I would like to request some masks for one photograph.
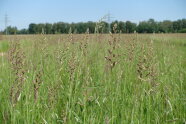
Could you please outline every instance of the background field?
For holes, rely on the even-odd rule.
[[[96,124],[101,123],[110,124],[127,123],[142,124],[146,123],[150,124],[155,123],[170,123],[181,124],[186,123],[186,34],[92,34],[87,33],[85,34],[50,35],[16,35],[0,36],[0,115],[0,123],[25,123],[29,124],[38,123],[73,123],[91,123]]]

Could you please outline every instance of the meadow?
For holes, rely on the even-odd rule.
[[[67,124],[81,123],[88,124],[167,124],[171,123],[176,124],[186,124],[186,34],[140,34],[136,33],[130,34],[90,34],[87,32],[84,34],[71,34],[73,33],[58,35],[3,35],[0,39],[0,124],[39,124],[43,123],[48,124],[62,123]]]

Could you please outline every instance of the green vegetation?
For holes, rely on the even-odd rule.
[[[186,28],[185,28],[181,30],[179,30],[179,33],[186,33]]]
[[[165,20],[161,22],[158,22],[153,19],[148,19],[150,20],[146,21],[139,22],[139,24],[134,23],[130,21],[122,22],[124,21],[115,21],[111,23],[111,27],[113,27],[115,23],[116,24],[118,25],[118,33],[135,33],[133,32],[143,33],[185,33],[186,23],[186,19],[182,19],[175,21]],[[48,34],[68,34],[70,27],[73,33],[81,34],[85,32],[86,32],[87,28],[89,28],[89,33],[96,33],[95,28],[97,24],[98,23],[94,22],[88,21],[90,22],[70,23],[72,24],[68,23],[60,22],[51,24],[49,23],[42,23],[38,24],[32,23],[28,26],[28,29],[23,29],[19,30],[15,27],[10,27],[12,26],[7,27],[9,34],[39,34],[43,33]],[[109,24],[103,19],[99,22],[101,22],[101,25],[99,25],[101,28],[99,30],[100,33],[109,33]],[[112,34],[114,31],[115,30],[111,30]],[[5,29],[4,34],[6,31]]]
[[[186,123],[186,34],[117,34],[117,25],[113,25],[113,34],[89,34],[89,30],[84,34],[79,35],[74,33],[70,30],[68,35],[26,35],[15,36],[15,35],[4,37],[5,42],[0,42],[0,51],[5,53],[4,56],[0,56],[1,61],[0,66],[0,123],[15,124],[26,124],[43,123],[47,124],[64,123],[72,124],[76,123],[93,124],[128,124],[132,123],[137,124],[166,124],[170,123],[181,124]]]
[[[6,52],[7,51],[9,46],[7,41],[1,41],[0,44],[0,52]]]

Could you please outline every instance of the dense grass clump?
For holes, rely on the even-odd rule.
[[[91,123],[95,124],[102,123],[111,124],[144,123],[149,124],[156,123],[160,124],[165,123],[186,123],[186,34],[119,34],[89,34],[88,29],[86,34],[79,35],[70,33],[67,35],[46,35],[10,36],[4,37],[0,44],[0,52],[4,54],[0,56],[0,123],[16,123],[20,124],[25,123],[31,124],[36,123],[84,123],[86,124]]]

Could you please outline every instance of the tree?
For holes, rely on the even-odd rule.
[[[117,20],[111,23],[110,28],[111,28],[111,32],[115,32],[113,30],[114,25],[117,24],[116,34],[117,33],[121,32],[124,33],[132,33],[137,30],[137,32],[142,33],[165,32],[163,33],[185,32],[186,26],[186,19],[182,19],[174,21],[167,20],[161,21],[163,22],[158,22],[153,19],[148,19],[150,20],[140,22],[138,25],[129,21],[124,22],[122,21],[117,21]],[[89,33],[93,33],[95,32],[96,22],[93,22],[89,21],[89,22],[69,23],[62,22],[52,23],[54,24],[48,23],[42,23],[38,24],[32,23],[29,25],[28,29],[23,29],[19,30],[15,27],[10,27],[12,26],[6,27],[8,28],[4,30],[5,33],[7,29],[8,30],[10,34],[37,34],[41,33],[52,34],[63,34],[68,33],[71,27],[72,33],[80,33],[78,34],[85,33],[89,27]],[[101,21],[103,22],[99,22],[99,26],[98,31],[100,33],[109,33],[109,25],[107,22]]]
[[[118,32],[118,21],[116,20],[114,22],[111,23],[110,28],[111,28],[111,31],[112,33],[115,33],[115,31]],[[117,29],[114,29],[114,26],[117,25]],[[114,31],[114,30],[116,30]]]
[[[29,32],[29,34],[36,34],[37,30],[37,25],[33,23],[32,22],[29,26],[28,30]]]
[[[5,33],[7,29],[8,34],[17,34],[18,30],[17,27],[13,27],[9,26],[4,30],[4,34]]]
[[[145,21],[141,21],[143,22],[140,22],[137,28],[137,31],[140,33],[147,33],[149,28],[149,26],[147,22]]]
[[[46,23],[45,26],[45,33],[47,34],[51,34],[52,32],[52,24]]]
[[[86,24],[82,22],[76,24],[77,33],[81,33],[79,34],[84,33],[85,33],[87,29],[88,28]]]
[[[129,21],[126,21],[126,33],[133,33],[136,29],[136,24]]]
[[[28,34],[29,33],[27,29],[22,29],[18,31],[18,34]]]
[[[186,26],[186,19],[182,19],[182,28],[184,28],[185,30]]]
[[[170,32],[174,32],[173,25],[173,24],[170,20],[166,20],[162,22],[159,22],[158,26],[159,24],[158,28],[159,26],[159,32],[170,33]]]
[[[122,33],[126,33],[126,23],[121,21],[120,21],[118,23],[118,30],[122,32]]]
[[[41,23],[40,24],[36,24],[36,33],[38,34],[45,33],[45,24]]]
[[[96,24],[95,22],[88,21],[90,22],[87,22],[87,26],[89,29],[89,33],[94,33]]]
[[[149,19],[147,23],[148,23],[148,33],[158,32],[158,26],[157,21],[156,23],[154,19]]]

